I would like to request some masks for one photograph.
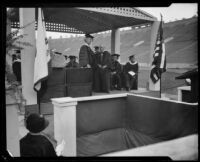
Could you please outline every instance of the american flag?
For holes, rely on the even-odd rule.
[[[163,25],[162,16],[161,14],[161,19],[158,31],[157,36],[154,52],[153,57],[153,61],[152,63],[150,77],[152,81],[154,84],[158,81],[160,80],[161,76],[162,73],[166,71],[166,63],[165,46],[163,36]]]

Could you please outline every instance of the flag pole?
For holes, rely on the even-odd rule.
[[[162,78],[162,74],[161,72],[160,79],[160,99],[161,97],[161,86]]]
[[[39,92],[37,92],[37,95],[38,107],[39,114],[41,114],[40,99]]]
[[[162,83],[162,72],[160,73],[160,98],[161,98],[161,88],[162,86],[161,86],[161,83]],[[161,16],[161,24],[162,24],[162,14],[160,13],[160,16]],[[164,41],[162,40],[162,41]],[[162,42],[163,43],[163,42]]]

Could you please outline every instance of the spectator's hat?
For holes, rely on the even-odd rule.
[[[135,55],[130,55],[129,58],[130,59],[133,57],[135,57]]]
[[[88,38],[93,38],[91,39],[95,38],[93,36],[89,34],[85,34],[85,37]]]
[[[117,58],[121,55],[117,54],[113,54],[110,56],[117,56]]]
[[[77,57],[78,56],[70,55],[69,58],[72,59],[76,59]]]
[[[41,115],[34,113],[33,113],[29,115],[26,120],[26,127],[30,132],[34,133],[38,133],[42,131],[49,125],[49,121],[47,120]]]

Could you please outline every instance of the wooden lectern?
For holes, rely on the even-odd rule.
[[[90,68],[52,68],[52,70],[48,77],[48,79],[42,83],[42,87],[40,93],[39,91],[40,102],[42,103],[46,102],[50,102],[50,99],[53,98],[65,97],[67,96],[74,97],[91,96],[92,94],[92,69]]]
[[[193,102],[198,102],[198,68],[194,68],[196,69],[193,69],[184,73],[181,75],[175,78],[178,79],[185,79],[190,78],[191,80],[191,91],[189,92],[185,90],[184,92],[183,90],[182,97],[182,101],[186,102],[195,103]]]

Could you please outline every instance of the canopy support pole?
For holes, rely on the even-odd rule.
[[[118,53],[116,54],[120,54],[120,32],[119,28],[117,29],[112,29],[111,36],[111,54]]]
[[[21,50],[21,61],[22,79],[22,91],[23,95],[26,100],[27,105],[32,105],[37,104],[37,93],[36,93],[33,88],[34,82],[33,84],[34,69],[34,65],[36,50],[36,46],[35,27],[35,8],[20,8],[20,27],[28,24],[30,24],[21,30],[21,34],[26,34],[20,41],[24,42],[28,42],[33,46],[23,46],[23,48],[25,49]]]

